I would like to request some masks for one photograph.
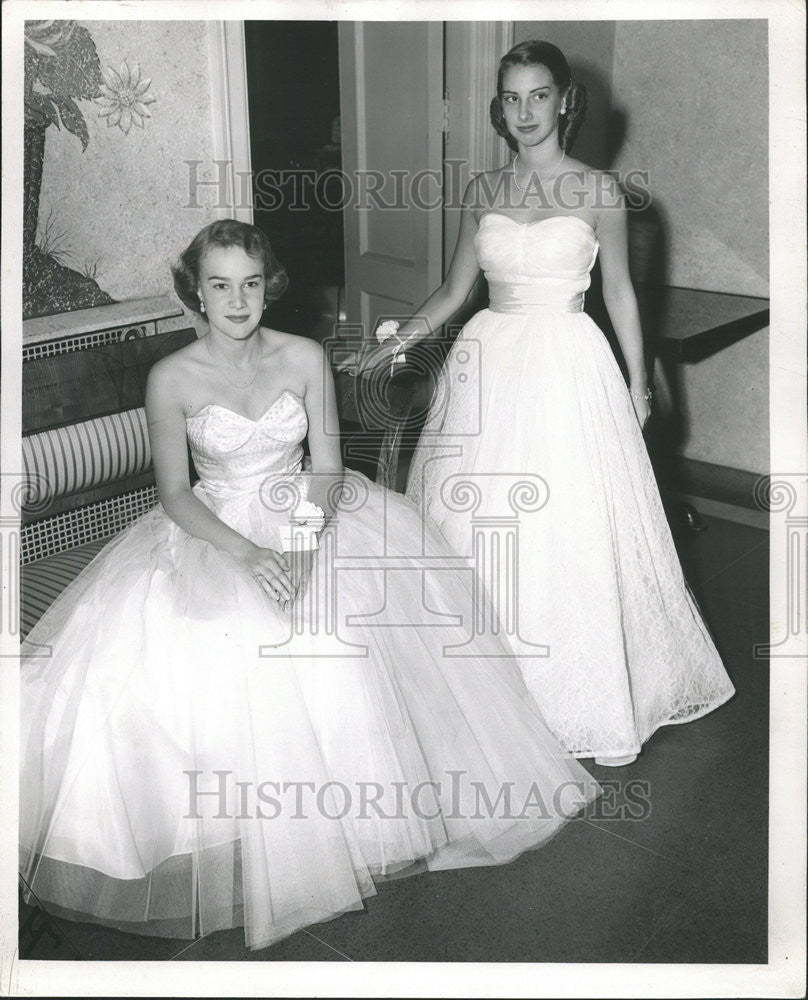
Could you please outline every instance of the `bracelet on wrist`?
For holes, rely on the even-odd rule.
[[[411,337],[402,338],[398,336],[399,322],[392,320],[386,320],[380,324],[376,331],[376,338],[379,344],[384,344],[388,339],[393,339],[397,342],[393,347],[391,361],[391,374],[395,365],[405,363],[406,359],[404,354],[403,349]]]
[[[651,386],[648,386],[644,393],[639,393],[633,390],[628,390],[631,398],[639,401],[642,400],[646,401],[650,404],[653,399],[653,390]]]
[[[404,348],[408,341],[409,337],[403,339],[396,333],[392,335],[397,342],[393,349],[393,355],[395,356]]]

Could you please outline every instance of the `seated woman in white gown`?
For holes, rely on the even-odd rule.
[[[509,597],[497,603],[527,683],[553,733],[571,754],[609,766],[631,763],[659,726],[695,720],[726,702],[735,691],[684,580],[642,435],[651,403],[637,305],[628,270],[626,208],[615,179],[567,155],[585,110],[585,97],[560,49],[543,41],[524,41],[501,58],[491,121],[517,155],[501,169],[473,178],[466,193],[457,246],[447,279],[405,324],[359,362],[359,371],[389,365],[395,354],[439,329],[461,308],[482,270],[488,282],[490,304],[465,324],[446,361],[410,471],[407,492],[460,555],[472,552],[486,524],[501,523],[501,534],[514,533],[513,553],[490,551],[480,583]],[[599,255],[605,300],[628,371],[628,388],[605,337],[583,309],[591,271]],[[521,480],[536,495],[522,506],[510,489]]]
[[[209,333],[156,365],[149,376],[146,407],[160,504],[115,538],[58,599],[25,640],[22,673],[21,871],[31,897],[57,914],[142,933],[184,937],[243,924],[248,945],[261,948],[306,925],[361,906],[378,876],[419,870],[503,863],[544,842],[600,791],[596,782],[552,738],[505,648],[491,635],[470,639],[471,574],[403,496],[388,493],[358,474],[342,474],[332,379],[319,344],[260,326],[265,304],[282,293],[286,280],[260,230],[227,219],[204,228],[183,255],[174,282],[185,302],[207,314]],[[301,442],[308,436],[311,470],[303,471]],[[190,486],[188,443],[200,481]],[[298,520],[315,519],[305,528],[290,528],[290,507]]]

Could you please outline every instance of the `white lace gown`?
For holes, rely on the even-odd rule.
[[[523,675],[552,732],[575,757],[634,755],[659,726],[695,720],[727,701],[735,692],[682,574],[643,439],[623,377],[603,333],[581,309],[599,244],[590,224],[575,216],[556,216],[525,224],[495,212],[483,215],[474,243],[490,287],[490,306],[473,317],[455,342],[442,372],[426,425],[411,465],[407,493],[436,524],[455,551],[475,559],[481,583],[492,593],[504,629],[520,659]]]
[[[159,505],[114,539],[52,606],[25,641],[21,691],[21,872],[36,897],[55,913],[148,934],[184,937],[243,924],[250,947],[266,946],[303,926],[361,906],[378,876],[417,870],[503,863],[544,842],[600,791],[596,782],[552,738],[505,647],[492,635],[471,635],[471,576],[408,501],[352,474],[336,518],[326,530],[306,598],[295,615],[282,611],[228,555],[181,530]],[[298,396],[286,391],[256,422],[217,405],[208,405],[186,423],[199,480],[195,493],[226,522],[261,545],[276,547],[301,476],[302,442],[307,430],[306,410]]]

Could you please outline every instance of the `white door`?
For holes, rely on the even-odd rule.
[[[341,22],[339,28],[342,145],[342,166],[349,188],[344,220],[346,303],[347,323],[360,325],[365,338],[371,335],[379,318],[390,316],[408,317],[441,282],[443,266],[442,235],[442,198],[444,103],[443,22]]]

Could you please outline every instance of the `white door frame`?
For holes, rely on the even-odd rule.
[[[213,160],[218,163],[218,169],[225,172],[227,203],[216,205],[214,211],[215,218],[233,218],[243,222],[253,223],[252,173],[244,21],[208,21],[208,47],[211,89],[212,133]]]
[[[445,179],[447,207],[444,217],[444,273],[448,269],[457,239],[460,212],[453,208],[471,177],[477,173],[494,169],[506,162],[509,152],[507,145],[494,131],[489,120],[489,104],[495,93],[497,67],[500,59],[512,46],[514,34],[513,22],[475,21],[447,21],[445,25],[445,70],[448,123],[445,152],[445,160],[460,161],[466,166],[450,177],[451,170],[447,169]]]
[[[472,174],[501,166],[508,157],[508,147],[489,124],[488,107],[495,88],[495,74],[499,59],[513,44],[513,22],[481,21],[446,21],[445,28],[447,119],[445,158],[464,162],[459,192],[446,191],[455,201]],[[211,79],[213,155],[227,173],[228,204],[216,208],[217,218],[230,217],[253,223],[253,209],[249,116],[244,21],[208,21],[209,55]],[[450,263],[459,227],[459,213],[449,208],[445,213],[443,230],[444,274]]]

